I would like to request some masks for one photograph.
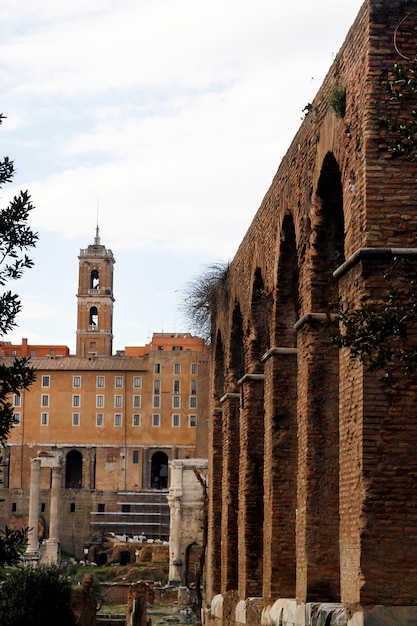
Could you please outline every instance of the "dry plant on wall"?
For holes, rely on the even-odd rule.
[[[211,325],[212,317],[219,303],[224,299],[227,292],[227,282],[230,264],[229,262],[209,264],[203,273],[187,284],[184,290],[184,298],[182,303],[180,309],[190,324],[195,334],[205,339],[206,343],[210,343],[211,333]]]

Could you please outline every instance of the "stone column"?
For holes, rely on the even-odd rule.
[[[50,509],[49,538],[48,537],[45,560],[50,563],[58,563],[60,559],[60,551],[58,525],[59,523],[59,494],[60,484],[61,466],[51,468],[52,475]]]
[[[29,521],[28,546],[24,557],[27,562],[32,562],[35,566],[40,559],[39,546],[39,540],[38,536],[39,528],[39,503],[40,481],[40,477],[41,459],[37,457],[31,460],[30,500],[29,501]]]
[[[182,582],[181,571],[183,567],[181,548],[181,499],[183,494],[182,485],[182,474],[183,466],[181,461],[171,461],[171,481],[168,499],[170,510],[170,552],[169,579],[170,583],[178,585]]]

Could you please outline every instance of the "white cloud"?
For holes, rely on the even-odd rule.
[[[138,337],[160,328],[160,318],[177,323],[172,309],[173,293],[199,271],[199,264],[232,257],[301,121],[303,107],[312,100],[360,5],[360,0],[340,4],[331,1],[284,3],[273,0],[120,0],[3,0],[0,44],[3,111],[8,117],[1,128],[4,149],[17,163],[16,187],[2,190],[2,202],[17,188],[29,188],[36,206],[32,221],[41,234],[36,265],[21,285],[26,297],[36,293],[37,301],[24,300],[26,334],[37,333],[38,316],[66,320],[55,331],[71,337],[74,331],[77,249],[91,244],[98,200],[102,240],[130,268],[115,277],[120,290],[115,319],[129,319],[123,327],[124,343],[131,343],[126,334],[136,325]],[[147,307],[129,291],[129,271],[146,266],[146,273],[139,273],[139,293],[145,284]],[[48,301],[45,312],[34,303]],[[45,325],[45,337],[55,326]],[[50,249],[56,239],[58,249]]]

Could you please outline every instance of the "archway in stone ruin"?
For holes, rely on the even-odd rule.
[[[313,244],[319,252],[314,258],[314,265],[312,281],[312,293],[314,310],[326,311],[329,303],[338,296],[337,282],[333,277],[333,272],[345,261],[344,245],[345,237],[344,228],[343,193],[340,169],[333,154],[329,151],[324,158],[314,200],[316,207],[317,220],[313,227]]]
[[[225,524],[229,530],[227,537],[222,539],[220,535],[221,527],[221,519],[219,525],[219,555],[221,555],[223,571],[223,585],[226,590],[238,589],[238,521],[239,499],[239,473],[238,469],[240,460],[240,399],[241,389],[237,383],[245,374],[244,353],[244,341],[243,320],[239,304],[236,302],[232,316],[232,326],[230,340],[229,365],[228,369],[231,376],[229,391],[235,394],[234,399],[231,394],[224,411],[222,428],[224,437],[223,448],[223,460],[218,469],[220,478],[218,489],[224,489],[223,502]]]
[[[127,565],[130,563],[131,557],[130,553],[128,550],[124,550],[120,552],[119,560],[120,558],[120,565],[123,566]]]
[[[300,435],[300,441],[305,437],[308,451],[305,457],[309,479],[299,510],[303,510],[305,503],[306,551],[304,557],[309,564],[307,575],[307,602],[317,601],[340,602],[339,511],[339,351],[332,343],[325,324],[312,324],[302,329],[300,337],[302,348],[301,362],[309,358],[309,366],[305,365],[305,376],[311,389],[308,406],[301,402],[298,410],[306,416],[306,431]],[[333,154],[328,152],[323,161],[313,200],[314,208],[312,224],[312,247],[313,251],[311,273],[311,303],[313,313],[318,312],[324,319],[330,305],[338,296],[338,285],[332,273],[345,261],[344,244],[345,235],[344,230],[343,193],[340,168]],[[325,512],[320,524],[316,524],[318,507]]]
[[[168,458],[167,454],[161,451],[153,453],[151,464],[151,484],[152,488],[162,489],[166,489],[168,486]]]
[[[199,570],[199,560],[200,556],[201,548],[197,546],[196,541],[186,546],[185,555],[185,586],[188,587],[191,585],[196,583],[198,568]]]
[[[83,486],[82,473],[82,454],[76,450],[72,450],[67,454],[66,459],[65,485],[67,489],[74,488],[80,488]]]
[[[294,222],[292,215],[288,213],[284,218],[279,236],[279,256],[277,272],[274,324],[274,349],[268,360],[268,384],[272,386],[274,392],[268,403],[265,418],[265,462],[264,483],[265,494],[264,547],[264,567],[268,574],[265,578],[264,594],[268,597],[275,597],[279,594],[289,597],[294,597],[296,593],[296,527],[298,447],[297,436],[297,352],[296,347],[297,337],[294,327],[300,316],[299,289],[299,273]]]

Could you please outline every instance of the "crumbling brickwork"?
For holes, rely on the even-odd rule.
[[[416,380],[413,374],[406,379],[399,374],[393,387],[351,359],[347,350],[338,351],[331,343],[325,321],[329,303],[339,297],[353,305],[381,298],[384,273],[397,255],[417,267],[417,163],[393,157],[388,150],[389,137],[377,120],[399,114],[386,89],[392,64],[414,58],[417,29],[417,0],[366,0],[287,153],[231,264],[212,319],[211,413],[209,451],[209,531],[206,624],[261,623],[258,598],[262,598],[263,624],[303,623],[298,609],[311,603],[338,603],[345,619],[368,606],[411,607],[417,603],[417,459]],[[298,617],[286,622],[280,608],[270,609],[281,598],[292,598]],[[345,111],[331,105],[331,96],[345,91]]]

